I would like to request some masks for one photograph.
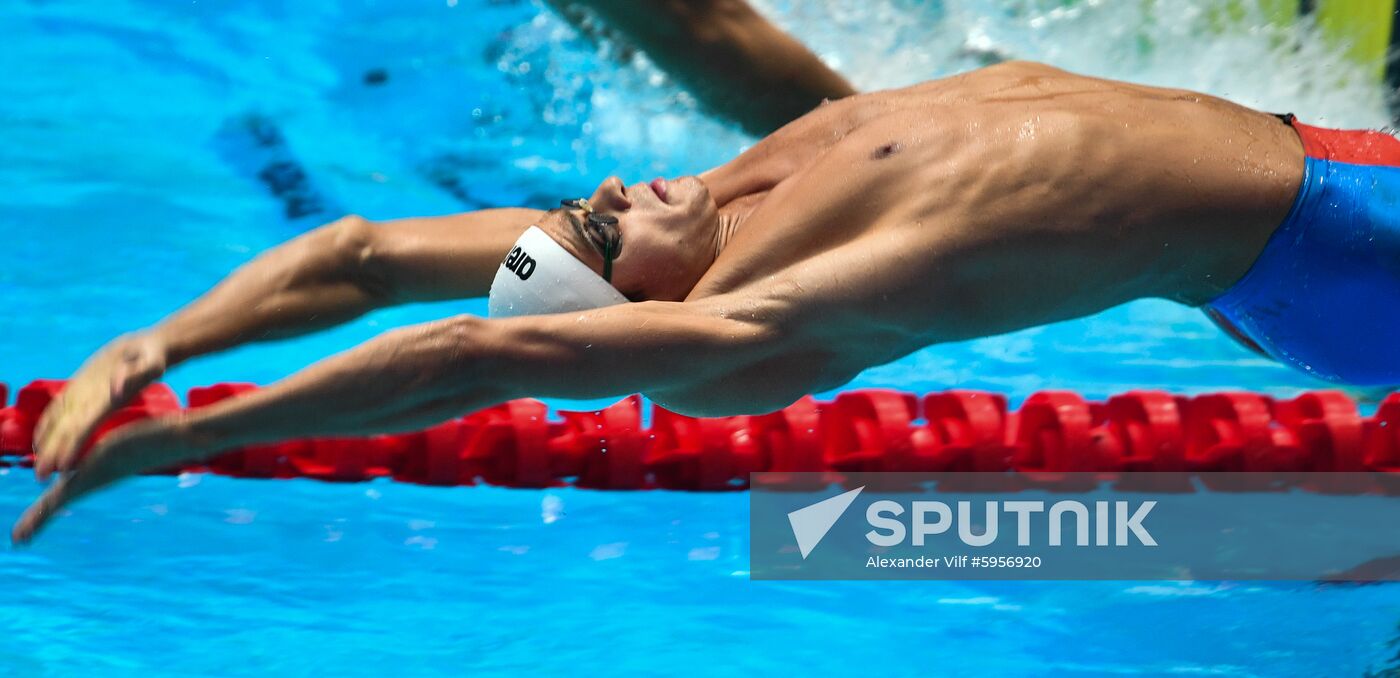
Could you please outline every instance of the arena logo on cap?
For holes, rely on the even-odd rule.
[[[507,269],[514,273],[523,281],[529,279],[535,270],[537,265],[536,260],[528,255],[521,247],[515,246],[505,259],[504,264]]]

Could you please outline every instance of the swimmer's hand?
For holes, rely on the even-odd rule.
[[[46,410],[35,430],[34,460],[36,476],[43,482],[55,471],[67,471],[73,468],[84,445],[103,419],[130,401],[143,389],[161,377],[167,367],[167,356],[163,341],[151,333],[122,337],[110,343],[87,361]]]
[[[183,415],[172,416],[133,423],[122,427],[103,437],[71,470],[64,473],[29,507],[12,528],[11,539],[14,545],[25,545],[63,509],[82,496],[127,477],[146,471],[165,468],[198,456],[198,452],[182,433]]]

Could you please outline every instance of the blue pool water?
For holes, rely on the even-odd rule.
[[[31,549],[0,553],[0,675],[262,675],[267,673],[668,672],[732,674],[779,671],[1032,675],[1177,674],[1353,676],[1389,665],[1400,616],[1400,588],[1194,583],[950,584],[766,583],[747,579],[746,496],[426,488],[386,483],[349,485],[162,477],[138,479],[82,504]],[[581,194],[612,172],[635,178],[696,172],[752,142],[702,114],[642,57],[584,38],[537,5],[519,0],[234,2],[10,2],[0,6],[0,364],[0,380],[14,384],[66,374],[112,335],[150,324],[259,251],[349,210],[377,219],[505,204],[550,204],[557,196]],[[1203,30],[1203,2],[1072,3],[842,1],[756,3],[864,87],[902,84],[965,69],[991,51],[1044,59],[1089,72],[1202,89],[1327,124],[1384,123],[1381,95],[1305,29]],[[1072,388],[1096,397],[1142,385],[1192,392],[1241,386],[1286,395],[1314,384],[1235,347],[1195,312],[1163,302],[1141,302],[1075,322],[925,351],[865,373],[851,385],[926,391],[955,387],[999,390],[1018,400],[1038,388]],[[237,351],[180,368],[168,379],[178,390],[215,381],[267,382],[393,326],[484,309],[480,301],[396,309],[313,338]],[[0,474],[0,517],[14,517],[38,490],[27,471]]]

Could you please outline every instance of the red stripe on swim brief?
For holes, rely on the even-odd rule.
[[[1296,121],[1291,122],[1302,140],[1306,155],[1315,158],[1360,165],[1400,166],[1400,140],[1388,133],[1368,130],[1335,130],[1310,126]]]

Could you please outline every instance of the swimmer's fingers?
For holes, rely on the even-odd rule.
[[[46,525],[62,506],[73,500],[72,475],[59,479],[42,494],[38,500],[31,504],[12,527],[11,540],[15,546],[27,545],[37,533]]]
[[[34,453],[35,474],[40,481],[46,481],[53,472],[71,470],[78,460],[83,444],[94,431],[102,416],[106,415],[106,408],[96,408],[85,395],[83,385],[76,384],[71,390],[67,389],[47,408],[36,429]],[[92,409],[99,410],[92,413],[84,412]]]
[[[55,421],[57,417],[56,403],[51,405],[43,414],[34,429],[32,449],[35,455],[34,463],[36,473],[40,472],[40,466],[45,460],[42,456],[41,450],[48,449],[47,441],[52,433]]]
[[[177,439],[167,435],[168,427],[162,422],[151,420],[130,425],[112,434],[93,447],[90,453],[52,485],[29,507],[13,527],[11,537],[14,544],[21,545],[27,543],[62,509],[79,498],[125,477],[177,461],[190,452],[176,443]]]
[[[53,473],[72,470],[79,460],[84,445],[108,415],[131,400],[143,389],[162,375],[166,366],[164,350],[160,343],[148,337],[123,337],[90,360],[69,383],[45,412],[35,432],[35,474],[43,482]]]
[[[94,409],[94,396],[101,394],[91,385],[99,372],[106,372],[111,361],[106,355],[100,354],[89,360],[64,387],[44,411],[34,431],[34,469],[39,480],[46,481],[52,472],[69,467],[77,453],[73,449],[85,439],[108,408],[97,406],[97,411],[84,416],[84,411]]]
[[[18,546],[26,545],[65,507],[80,497],[113,481],[118,477],[107,470],[98,467],[70,472],[63,476],[47,489],[24,513],[13,526],[11,536],[12,543]]]
[[[74,436],[70,433],[72,414],[72,391],[64,390],[45,410],[34,432],[34,470],[37,478],[41,481],[47,481],[51,473],[60,468],[60,458],[65,457],[65,450],[71,445],[67,442]]]

